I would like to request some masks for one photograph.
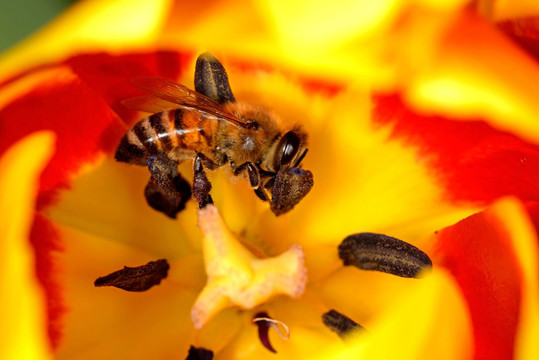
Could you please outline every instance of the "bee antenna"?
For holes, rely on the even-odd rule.
[[[297,167],[301,162],[306,155],[306,154],[308,150],[307,148],[306,148],[295,164],[293,167]]]

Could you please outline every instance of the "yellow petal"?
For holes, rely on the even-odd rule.
[[[88,233],[107,240],[116,242],[151,253],[156,257],[165,257],[170,260],[190,253],[195,245],[199,247],[200,235],[196,225],[196,205],[192,202],[188,202],[187,207],[175,221],[170,220],[148,206],[143,194],[143,190],[149,178],[148,169],[119,163],[109,158],[86,167],[85,172],[73,180],[69,191],[62,192],[58,203],[48,211],[47,216],[56,223]],[[148,241],[158,236],[160,241]],[[159,231],[157,234],[155,224],[159,224]]]
[[[466,303],[455,282],[452,277],[442,270],[435,270],[431,274],[419,280],[410,287],[410,292],[398,300],[394,307],[386,312],[365,331],[350,339],[345,350],[338,348],[325,350],[317,359],[351,359],[355,358],[368,359],[467,359],[472,357],[472,333]]]
[[[66,226],[55,224],[60,237],[65,241],[65,250],[62,254],[63,275],[63,290],[65,301],[69,309],[64,318],[64,337],[57,352],[58,359],[161,359],[186,353],[193,340],[194,334],[189,312],[190,308],[196,297],[195,289],[201,288],[204,283],[202,257],[195,254],[179,257],[173,260],[169,259],[170,269],[167,277],[161,284],[141,293],[126,292],[115,288],[97,288],[93,285],[96,278],[126,266],[137,266],[159,258],[151,249],[141,249],[103,236],[99,236]],[[148,236],[147,241],[158,241]]]
[[[263,259],[258,259],[244,247],[228,229],[221,218],[215,206],[209,205],[199,211],[199,225],[205,237],[203,246],[206,271],[208,278],[207,283],[194,304],[192,311],[192,319],[196,328],[200,328],[212,317],[223,309],[235,306],[245,309],[250,309],[265,302],[276,295],[285,294],[296,298],[303,293],[307,279],[303,252],[299,246],[293,246],[286,252],[276,257]]]
[[[52,154],[54,137],[51,132],[39,132],[22,139],[5,153],[0,160],[0,217],[2,221],[0,228],[0,307],[0,359],[48,359],[48,342],[46,334],[46,321],[44,296],[35,276],[34,255],[29,243],[29,231],[33,217],[33,212],[40,174]]]
[[[451,205],[444,194],[443,186],[429,167],[429,160],[418,153],[409,143],[390,137],[388,127],[376,127],[372,125],[370,110],[371,104],[366,94],[356,89],[350,89],[332,100],[332,105],[325,114],[325,124],[309,131],[311,144],[303,166],[313,172],[315,185],[312,190],[298,206],[303,211],[290,213],[294,227],[288,226],[301,245],[314,244],[337,244],[350,234],[363,231],[389,233],[408,242],[419,239],[433,229],[461,218],[471,210]]]

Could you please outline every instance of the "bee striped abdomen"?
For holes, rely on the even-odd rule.
[[[126,134],[122,139],[115,155],[116,160],[133,164],[145,166],[147,157],[163,153],[167,154],[173,161],[183,157],[179,153],[195,153],[208,149],[212,142],[210,122],[195,112],[174,109],[154,114],[141,120],[130,130]]]
[[[171,138],[172,130],[170,127],[168,117],[169,119],[168,112],[163,112],[155,114],[149,117],[150,124],[154,131],[156,136],[155,141],[160,151],[169,151],[172,147],[172,143]]]
[[[165,151],[172,146],[169,137],[170,130],[166,130],[169,126],[165,123],[168,112],[160,112],[145,118],[140,121],[130,130],[126,134],[122,139],[117,149],[115,156],[116,160],[138,165],[146,165],[146,160],[148,156],[156,155],[160,152]]]

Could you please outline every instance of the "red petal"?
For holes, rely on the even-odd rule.
[[[529,202],[527,203],[526,204],[526,209],[534,226],[537,233],[539,234],[539,202]]]
[[[0,110],[0,154],[18,139],[36,130],[47,129],[53,130],[57,135],[56,153],[41,177],[39,208],[50,204],[54,197],[54,190],[67,187],[71,175],[75,174],[82,165],[90,163],[102,152],[112,152],[121,137],[127,128],[123,122],[134,122],[136,113],[123,107],[119,101],[139,94],[138,90],[129,83],[130,79],[137,76],[154,75],[172,78],[177,78],[190,55],[166,52],[117,56],[106,54],[79,55],[64,62],[72,69],[61,67],[38,71],[57,71],[58,81],[44,81],[27,93],[13,101]],[[21,76],[12,81],[19,81],[25,77]],[[122,121],[117,115],[123,116]]]
[[[36,214],[31,230],[30,236],[30,240],[34,248],[36,255],[35,259],[36,263],[36,275],[44,289],[47,303],[48,329],[49,337],[52,347],[56,348],[59,344],[62,332],[62,327],[61,318],[66,309],[62,298],[58,268],[58,264],[55,263],[53,253],[63,250],[59,237],[51,222],[40,214]]]
[[[56,151],[52,159],[41,176],[39,205],[46,205],[50,200],[50,192],[54,189],[67,186],[67,181],[71,175],[76,173],[81,166],[94,160],[100,151],[111,151],[115,143],[120,137],[125,128],[116,116],[97,94],[66,70],[59,73],[65,77],[60,84],[44,84],[12,102],[0,111],[0,131],[3,135],[0,141],[0,153],[23,136],[35,131],[43,129],[53,130],[57,135]]]
[[[469,305],[474,331],[476,354],[476,359],[509,359],[513,357],[521,294],[521,277],[520,268],[511,244],[510,224],[504,222],[503,214],[498,213],[494,210],[488,210],[467,218],[439,232],[436,237],[437,242],[434,254],[434,266],[442,266],[448,269],[457,280]]]
[[[397,95],[374,97],[376,105],[373,115],[375,123],[393,126],[392,136],[418,147],[420,160],[427,162],[445,187],[448,198],[454,201],[469,201],[488,202],[505,195],[514,195],[526,200],[539,200],[539,147],[528,143],[515,136],[498,131],[482,121],[470,119],[470,121],[455,121],[437,116],[426,116],[418,115],[408,108]]]
[[[141,95],[140,91],[129,82],[133,78],[152,75],[175,80],[193,63],[193,53],[184,53],[160,51],[153,53],[130,54],[114,56],[107,53],[79,55],[68,60],[64,63],[69,65],[82,81],[102,97],[105,102],[125,121],[130,125],[135,120],[134,116],[139,116],[136,112],[127,108],[120,103],[124,99]]]

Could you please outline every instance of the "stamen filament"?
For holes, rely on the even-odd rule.
[[[254,323],[257,324],[258,328],[259,337],[262,344],[271,352],[275,353],[278,352],[274,349],[269,340],[269,327],[273,328],[282,339],[288,340],[290,336],[290,331],[287,325],[280,321],[270,318],[268,314],[264,312],[257,314],[253,320]],[[281,332],[279,325],[281,325],[285,331],[286,335]]]
[[[290,331],[288,326],[284,323],[278,320],[273,319],[268,317],[257,317],[253,319],[253,322],[257,322],[264,321],[277,332],[279,336],[285,340],[288,340],[290,337]],[[279,325],[283,327],[285,332],[284,335],[280,328]]]

